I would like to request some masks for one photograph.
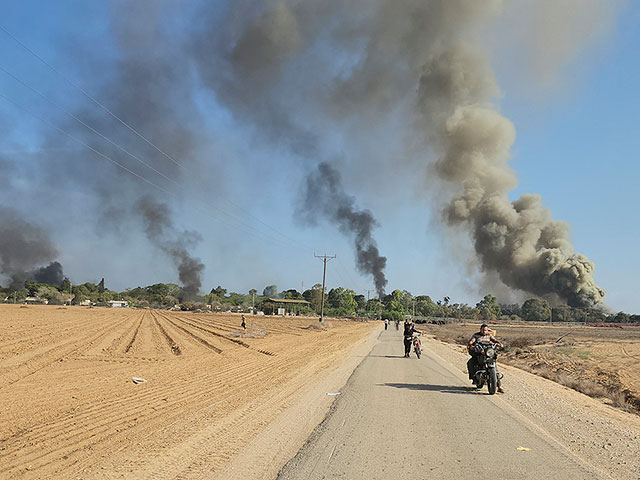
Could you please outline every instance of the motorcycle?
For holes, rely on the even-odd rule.
[[[492,395],[496,393],[499,382],[503,377],[502,373],[497,371],[496,362],[498,351],[500,347],[498,343],[477,343],[471,348],[476,357],[476,362],[477,369],[474,376],[475,383],[478,389],[481,389],[486,383],[488,388],[488,393]]]
[[[414,350],[418,359],[420,359],[421,353],[421,342],[419,336],[415,335],[413,339],[413,344]]]

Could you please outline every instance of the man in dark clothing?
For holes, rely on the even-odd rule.
[[[478,368],[478,355],[473,348],[476,343],[486,344],[489,343],[497,343],[502,349],[503,344],[496,339],[490,332],[487,324],[482,324],[479,332],[474,333],[470,339],[468,345],[468,350],[471,356],[467,363],[469,379],[474,381],[475,385],[475,374]],[[503,390],[498,379],[498,391],[503,393]]]
[[[242,315],[242,322],[241,324],[242,328],[246,330],[246,324],[245,317],[246,316]]]
[[[404,357],[409,359],[414,333],[423,333],[418,330],[416,330],[414,324],[411,322],[405,321],[404,326],[404,330],[403,335],[404,341],[405,353]]]

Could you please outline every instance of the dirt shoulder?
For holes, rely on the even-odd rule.
[[[640,476],[640,416],[622,411],[607,404],[601,400],[595,399],[548,380],[511,366],[499,365],[505,376],[503,383],[506,393],[500,396],[500,401],[544,432],[573,454],[582,458],[587,462],[608,473],[612,478],[637,480]],[[466,373],[466,362],[468,357],[464,347],[445,343],[433,339],[425,338],[423,342],[426,349],[448,362],[459,367],[460,371]]]

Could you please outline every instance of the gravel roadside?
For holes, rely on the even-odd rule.
[[[524,417],[539,429],[588,463],[609,474],[612,478],[636,480],[640,478],[640,416],[613,408],[600,400],[592,398],[543,378],[513,367],[501,365],[500,370],[506,374],[502,384],[507,392],[494,398],[496,400],[511,408]],[[424,347],[441,358],[458,367],[466,374],[466,363],[468,356],[464,347],[448,344],[429,338],[425,335],[423,339]]]

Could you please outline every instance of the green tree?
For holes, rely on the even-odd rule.
[[[551,312],[550,307],[547,301],[537,298],[530,298],[524,302],[521,309],[522,317],[525,321],[549,321]]]
[[[281,293],[281,297],[285,299],[302,299],[303,297],[301,293],[294,289],[290,289]]]
[[[72,285],[68,277],[64,277],[64,278],[59,288],[60,291],[68,294],[71,291]]]
[[[488,293],[481,301],[477,303],[476,307],[482,319],[487,320],[494,320],[500,317],[501,313],[500,305],[499,307],[496,297]]]
[[[366,297],[363,295],[359,294],[354,296],[354,300],[356,301],[357,307],[357,311],[362,312],[366,310],[366,302],[367,304]]]
[[[321,309],[322,291],[322,284],[316,284],[310,289],[305,291],[303,294],[304,299],[310,302],[312,309],[317,313],[319,313]]]

